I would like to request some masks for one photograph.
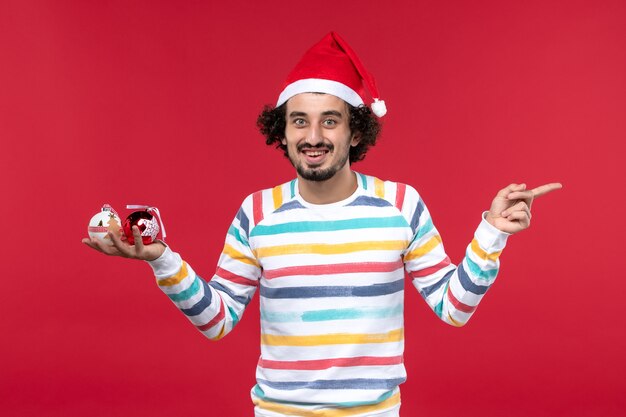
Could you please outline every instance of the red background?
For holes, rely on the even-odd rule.
[[[151,204],[160,208],[168,230],[168,242],[206,278],[212,275],[228,225],[246,194],[293,178],[292,168],[279,152],[267,147],[255,129],[256,116],[264,104],[274,102],[283,80],[302,53],[331,29],[338,31],[353,47],[376,78],[389,109],[381,141],[355,170],[411,184],[423,194],[452,258],[458,263],[481,214],[497,190],[510,182],[563,182],[564,189],[536,201],[532,229],[510,239],[502,260],[501,276],[468,326],[458,330],[440,323],[412,288],[407,286],[406,363],[410,379],[403,387],[403,416],[617,416],[626,413],[623,305],[626,284],[622,264],[625,195],[624,140],[626,136],[626,1],[400,1],[382,2],[206,1],[4,1],[0,1],[0,166],[3,271],[0,310],[0,414],[15,416],[95,416],[252,415],[249,393],[259,352],[258,298],[251,305],[235,332],[217,344],[204,339],[158,290],[147,264],[104,257],[80,244],[90,217],[106,202],[121,210],[125,204]]]

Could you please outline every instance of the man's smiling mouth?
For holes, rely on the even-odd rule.
[[[316,157],[321,156],[329,152],[328,150],[304,150],[303,153],[308,156],[312,157]]]

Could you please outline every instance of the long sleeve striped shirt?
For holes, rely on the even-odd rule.
[[[452,326],[464,326],[496,277],[500,255],[508,236],[482,220],[458,267],[451,263],[429,213],[416,190],[406,185],[357,174],[358,188],[348,199],[332,204],[312,205],[300,197],[296,180],[254,193],[246,198],[230,226],[215,274],[209,282],[200,278],[188,264],[168,248],[160,258],[151,262],[160,288],[206,337],[217,340],[229,333],[239,321],[257,288],[260,294],[261,324],[261,352],[256,371],[256,383],[251,392],[256,417],[296,416],[398,416],[400,404],[400,385],[407,379],[403,360],[404,340],[403,311],[405,279],[409,279],[438,317]]]

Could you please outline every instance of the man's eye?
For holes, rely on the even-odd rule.
[[[294,119],[293,123],[297,126],[304,126],[306,123],[304,119]]]
[[[335,120],[331,119],[327,119],[323,121],[324,126],[332,126],[336,125],[337,122]]]

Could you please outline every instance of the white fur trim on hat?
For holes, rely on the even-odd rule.
[[[331,80],[311,78],[312,79],[302,79],[289,84],[281,93],[278,99],[276,106],[277,107],[281,105],[294,96],[301,93],[325,93],[333,95],[342,99],[351,105],[357,107],[364,104],[362,98],[352,89],[344,84]]]

